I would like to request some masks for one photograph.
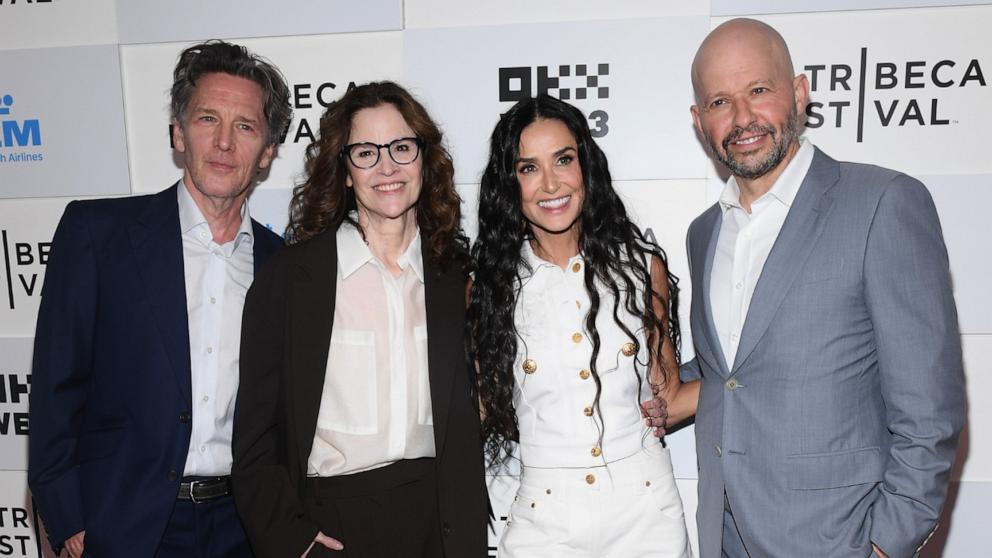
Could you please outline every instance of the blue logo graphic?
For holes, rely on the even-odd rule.
[[[42,145],[40,122],[38,119],[31,119],[19,120],[4,118],[10,116],[12,106],[15,99],[9,94],[5,94],[0,99],[0,130],[2,130],[2,141],[0,147],[34,147]]]

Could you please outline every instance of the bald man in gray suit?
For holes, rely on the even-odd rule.
[[[925,186],[908,176],[879,167],[835,161],[801,137],[801,120],[809,96],[806,76],[794,74],[788,48],[776,30],[755,20],[737,19],[720,25],[703,41],[692,66],[696,102],[690,113],[712,154],[732,172],[721,199],[693,222],[687,237],[693,290],[691,324],[696,357],[682,368],[683,380],[702,379],[696,426],[699,479],[698,522],[701,558],[738,557],[908,557],[916,554],[936,527],[964,418],[964,385],[959,336],[946,252],[935,207]]]

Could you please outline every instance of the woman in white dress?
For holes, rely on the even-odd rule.
[[[576,107],[544,95],[521,101],[504,114],[492,134],[489,161],[481,182],[478,236],[472,251],[475,268],[469,306],[470,354],[478,364],[477,394],[480,400],[487,455],[498,467],[517,443],[522,466],[521,484],[499,545],[499,558],[591,558],[688,557],[690,553],[681,501],[673,477],[669,450],[651,435],[650,423],[643,419],[640,401],[651,397],[652,385],[668,403],[669,425],[694,415],[699,385],[680,383],[678,375],[677,279],[668,272],[665,253],[631,222],[612,185],[606,159],[589,132],[587,120]]]

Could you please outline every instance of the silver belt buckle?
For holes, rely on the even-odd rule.
[[[195,493],[195,489],[199,486],[207,482],[203,480],[190,481],[190,498],[192,502],[197,504],[202,502],[196,498]]]

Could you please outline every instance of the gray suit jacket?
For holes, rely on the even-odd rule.
[[[682,379],[702,379],[696,426],[699,490],[698,522],[701,558],[720,557],[725,491],[750,556],[868,557],[872,541],[894,558],[912,556],[936,526],[966,409],[960,343],[946,252],[936,211],[926,187],[908,176],[874,166],[837,162],[818,150],[756,285],[732,370],[727,366],[714,328],[709,299],[711,269],[723,212],[716,204],[691,223],[687,239],[693,292],[691,326],[696,358],[682,367]]]

